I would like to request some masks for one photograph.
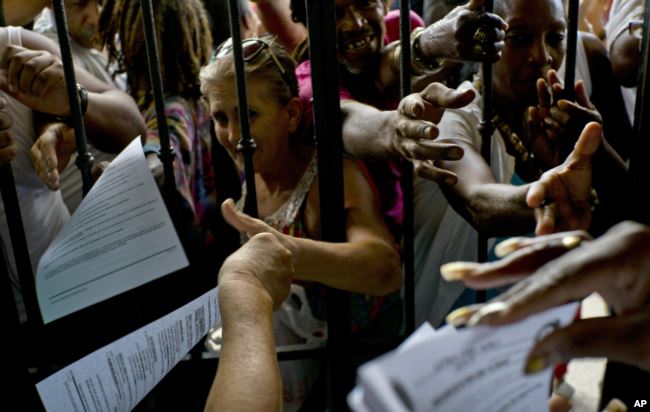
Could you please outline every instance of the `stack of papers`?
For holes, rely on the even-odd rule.
[[[37,297],[45,324],[188,266],[189,263],[143,153],[139,136],[113,160],[82,202],[69,221],[43,255],[38,266],[36,278]]]
[[[428,324],[424,324],[397,349],[360,367],[358,371],[357,386],[348,396],[348,404],[354,412],[441,411],[484,411],[488,412],[521,411],[548,411],[547,403],[550,392],[552,369],[530,376],[523,374],[527,355],[534,343],[556,329],[569,324],[575,315],[579,303],[571,303],[530,317],[516,324],[499,327],[480,326],[459,330],[447,326],[436,331]]]

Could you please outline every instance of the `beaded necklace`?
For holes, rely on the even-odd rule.
[[[491,120],[494,127],[498,129],[504,139],[507,139],[506,143],[510,145],[512,149],[511,154],[515,155],[516,161],[516,169],[518,174],[526,181],[537,181],[543,172],[536,163],[534,154],[528,151],[524,144],[517,134],[512,129],[501,117],[498,113]]]
[[[508,153],[515,157],[515,168],[518,175],[523,179],[529,182],[538,180],[543,171],[536,163],[534,154],[528,151],[520,137],[514,132],[510,126],[499,114],[495,114],[491,120],[492,125],[499,131],[505,143],[512,150],[508,150]],[[473,79],[473,85],[476,90],[481,90],[481,76],[476,74]]]

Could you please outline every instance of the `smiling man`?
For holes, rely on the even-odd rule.
[[[406,117],[396,111],[399,101],[399,65],[401,50],[399,42],[399,15],[398,11],[388,12],[388,0],[336,0],[336,27],[338,42],[341,107],[343,114],[343,139],[346,152],[364,158],[379,160],[403,158],[414,161],[416,173],[434,180],[455,179],[452,175],[422,160],[457,160],[463,152],[453,145],[440,145],[433,141],[437,135],[435,124],[445,107],[467,104],[471,99],[470,95],[454,92],[439,86],[422,98],[437,110],[427,110],[427,118],[421,118],[425,113]],[[411,26],[414,30],[410,38],[412,86],[414,91],[421,91],[433,81],[440,81],[446,78],[446,60],[494,61],[498,59],[503,37],[504,22],[494,15],[483,11],[483,0],[472,0],[468,5],[457,8],[443,19],[426,28],[418,15],[411,13]],[[310,61],[300,64],[297,70],[301,91],[301,99],[307,104],[312,97]],[[306,24],[304,1],[292,0],[291,4],[294,20]],[[480,42],[474,37],[479,28],[484,35]]]
[[[469,103],[473,96],[467,93],[456,92],[439,85],[433,86],[422,94],[421,113],[405,115],[396,110],[399,103],[399,80],[400,72],[399,15],[398,11],[388,12],[388,2],[383,0],[336,0],[336,28],[338,44],[341,107],[343,118],[342,128],[345,151],[366,160],[371,175],[379,190],[382,213],[397,240],[401,236],[402,198],[399,183],[400,176],[398,164],[403,158],[414,162],[416,173],[429,179],[455,182],[454,175],[433,165],[432,160],[456,160],[462,157],[462,149],[452,144],[440,144],[434,141],[437,136],[436,124],[446,107],[458,107]],[[430,82],[444,80],[445,59],[485,61],[496,61],[502,44],[504,22],[499,18],[482,10],[483,0],[472,0],[468,5],[457,8],[442,20],[424,29],[421,17],[411,13],[412,34],[410,41],[412,59],[411,64],[413,90],[422,91]],[[312,96],[310,60],[297,67],[301,100],[309,107]],[[294,19],[305,24],[304,2],[292,0]],[[474,38],[479,27],[486,36],[479,45]]]
[[[498,59],[506,24],[499,18],[482,10],[483,0],[473,0],[467,5],[456,9],[444,19],[424,29],[422,19],[413,13],[410,18],[413,30],[410,41],[412,55],[411,68],[413,90],[423,91],[415,97],[410,96],[400,102],[399,87],[401,46],[399,42],[399,12],[388,12],[388,2],[381,0],[336,0],[336,27],[340,80],[339,91],[343,121],[342,128],[344,148],[347,152],[364,159],[371,178],[376,186],[382,214],[397,243],[401,237],[403,209],[400,173],[403,159],[414,162],[417,173],[430,179],[455,182],[455,175],[434,165],[434,160],[459,160],[464,153],[459,145],[435,142],[438,133],[436,125],[446,107],[459,107],[469,103],[474,97],[473,93],[453,91],[438,83],[429,85],[433,80],[444,80],[446,62],[439,58],[493,61]],[[391,295],[376,301],[370,311],[373,333],[386,337],[398,333],[402,318],[398,295]],[[312,97],[310,61],[305,61],[297,69],[301,99],[308,108]],[[295,20],[305,23],[304,2],[297,0],[291,2]],[[479,28],[484,37],[480,43],[474,38]]]

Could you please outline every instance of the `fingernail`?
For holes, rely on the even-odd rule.
[[[562,241],[563,246],[564,246],[568,249],[572,249],[580,245],[582,241],[582,240],[579,236],[571,235],[573,236],[568,236],[563,238]]]
[[[498,316],[504,312],[508,308],[508,304],[504,302],[498,301],[485,305],[472,316],[467,323],[468,326],[474,326],[480,323],[484,323]]]
[[[451,186],[455,185],[457,181],[456,178],[451,177],[447,177],[444,179],[444,183],[449,186]]]
[[[445,319],[447,324],[449,324],[455,327],[464,326],[475,312],[476,314],[477,308],[468,306],[466,307],[462,307],[453,311],[447,315]]]
[[[538,373],[542,371],[547,368],[548,364],[545,358],[540,356],[536,356],[529,359],[524,369],[524,374],[529,375]]]
[[[501,258],[509,254],[518,249],[521,243],[524,239],[520,237],[513,237],[515,238],[510,238],[497,244],[494,251],[497,257]]]
[[[461,280],[468,275],[475,269],[480,265],[473,262],[451,262],[445,264],[440,267],[440,271],[443,278],[448,281],[454,281]]]
[[[455,149],[451,149],[449,153],[451,159],[453,160],[457,160],[461,158],[463,158],[462,157],[464,153],[462,149],[458,148],[453,148]]]

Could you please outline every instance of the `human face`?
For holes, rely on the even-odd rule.
[[[558,69],[564,57],[565,51],[566,23],[561,0],[512,0],[505,2],[505,15],[501,16],[509,25],[505,35],[505,44],[501,58],[494,66],[493,78],[496,95],[510,102],[524,107],[536,104],[537,100],[536,85],[537,78],[546,77],[549,68]]]
[[[361,74],[376,64],[384,42],[385,28],[384,17],[387,11],[386,3],[382,0],[336,0],[336,16],[338,51],[339,60],[351,74]]]
[[[252,78],[247,80],[248,99],[250,118],[250,133],[257,146],[253,158],[255,173],[264,174],[277,174],[286,165],[286,161],[290,155],[289,135],[296,130],[299,119],[291,108],[293,101],[288,106],[282,106],[272,99],[268,91],[270,87],[264,79]],[[208,89],[207,97],[214,122],[215,131],[218,141],[228,152],[239,170],[244,171],[244,156],[236,149],[240,139],[239,113],[235,85],[233,79],[221,79]]]
[[[65,0],[68,27],[71,38],[79,45],[86,48],[90,48],[94,47],[95,37],[98,29],[99,7],[97,0]]]

